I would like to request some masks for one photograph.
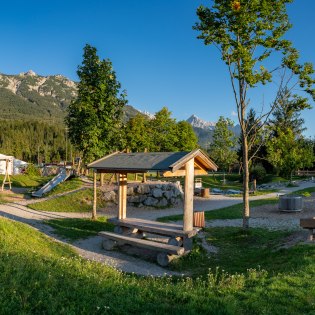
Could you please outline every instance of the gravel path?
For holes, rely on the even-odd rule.
[[[144,275],[162,276],[165,275],[179,275],[179,274],[160,267],[153,263],[136,258],[119,252],[111,251],[106,251],[101,248],[101,237],[95,236],[70,244],[82,257],[92,260],[99,261],[122,271]],[[31,210],[24,205],[35,201],[33,201],[17,198],[16,202],[8,204],[0,204],[0,216],[5,217],[28,224],[52,237],[57,237],[53,233],[53,229],[41,222],[44,220],[60,218],[86,218],[92,215],[89,213],[59,213]],[[262,227],[270,229],[298,229],[300,216],[293,214],[280,214],[277,210],[277,205],[269,205],[252,209],[250,224],[253,227]],[[230,197],[222,195],[211,195],[211,198],[207,199],[196,197],[194,199],[194,209],[210,211],[243,202],[241,197]],[[128,217],[134,217],[153,220],[164,216],[184,213],[181,206],[176,208],[160,209],[128,208],[127,213]],[[305,188],[315,186],[314,182],[302,182],[299,187],[287,188],[283,189],[277,193],[273,193],[261,196],[250,197],[250,200],[255,200],[275,197],[279,194],[288,193]],[[242,220],[238,219],[236,220],[219,220],[207,221],[207,227],[214,226],[242,226]],[[101,209],[97,214],[112,217],[117,216],[117,206]],[[308,216],[315,216],[315,214],[312,209],[315,199],[315,197],[309,199],[306,209],[302,214]],[[59,239],[59,241],[67,241]]]

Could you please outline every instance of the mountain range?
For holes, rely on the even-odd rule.
[[[0,107],[1,119],[10,120],[36,120],[49,122],[55,124],[59,124],[63,125],[66,110],[71,101],[77,96],[77,83],[61,75],[40,76],[31,70],[17,75],[12,75],[0,74]],[[207,122],[192,114],[187,120],[192,126],[199,140],[199,144],[203,147],[207,147],[212,137],[215,126],[215,122]],[[152,118],[152,113],[151,115],[146,112],[141,112],[130,105],[124,107],[124,120],[126,121],[140,112]],[[239,135],[239,126],[237,125],[233,131]]]

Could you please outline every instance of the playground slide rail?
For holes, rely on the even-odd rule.
[[[50,191],[59,184],[67,179],[71,174],[71,172],[67,172],[66,169],[61,169],[61,171],[53,178],[37,191],[32,193],[32,196],[37,197],[42,197],[42,195]]]

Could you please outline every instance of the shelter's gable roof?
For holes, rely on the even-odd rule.
[[[117,152],[104,157],[89,164],[87,167],[99,170],[117,172],[144,172],[152,170],[153,171],[170,171],[172,172],[177,170],[184,166],[190,159],[197,157],[205,167],[206,169],[213,170],[217,169],[216,165],[201,151],[199,149],[189,152],[186,151],[182,152],[150,152],[128,153],[121,153]]]

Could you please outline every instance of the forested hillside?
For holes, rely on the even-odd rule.
[[[57,162],[66,158],[66,146],[69,151],[68,156],[69,159],[71,152],[70,142],[66,143],[66,131],[64,127],[60,125],[55,125],[43,122],[36,121],[8,120],[1,120],[0,146],[2,154],[13,155],[17,158],[27,161],[37,162],[39,159],[39,162]]]
[[[55,162],[66,159],[66,147],[68,151],[67,158],[69,159],[72,152],[72,148],[69,141],[66,141],[66,128],[64,122],[67,107],[77,94],[77,83],[70,80],[60,75],[50,76],[40,76],[29,70],[29,72],[16,75],[10,75],[0,74],[0,123],[1,127],[0,138],[0,153],[4,154],[13,155],[17,158],[32,162]],[[140,112],[128,104],[123,111],[123,119],[126,123],[131,117],[135,116]]]

